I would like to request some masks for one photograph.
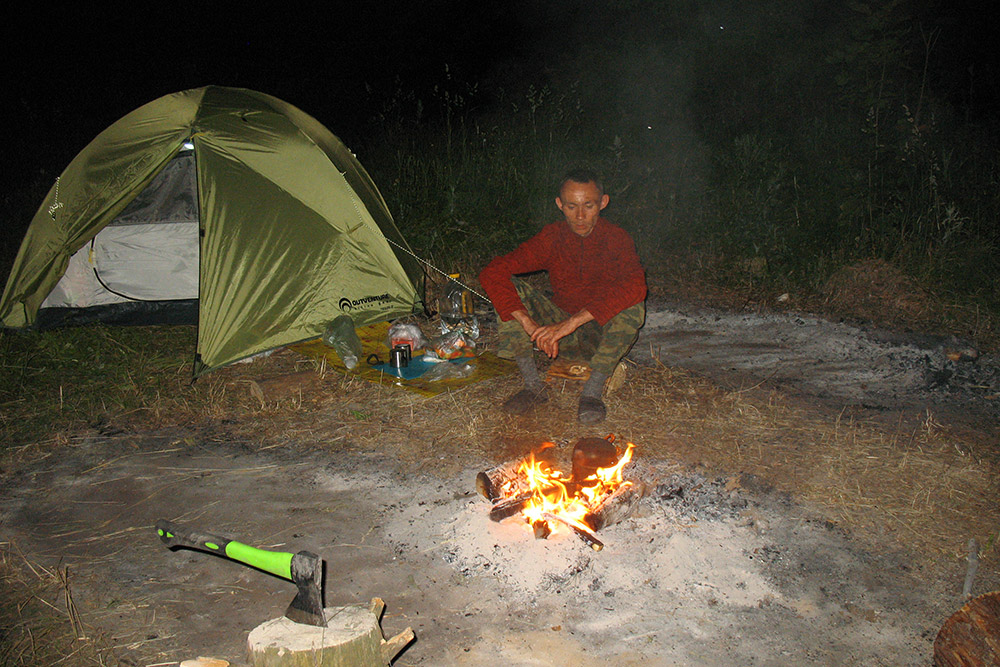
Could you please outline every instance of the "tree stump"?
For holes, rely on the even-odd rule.
[[[1000,664],[1000,591],[995,591],[978,597],[970,601],[948,619],[939,632],[934,643],[934,667],[983,667]]]
[[[385,640],[379,623],[385,604],[376,597],[367,608],[360,605],[326,608],[324,612],[327,625],[323,627],[301,624],[283,617],[267,621],[251,631],[248,640],[249,662],[254,667],[348,667],[361,666],[383,667],[390,664],[396,656],[415,637],[412,629],[408,628],[390,640]]]

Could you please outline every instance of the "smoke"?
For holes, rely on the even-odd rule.
[[[558,90],[574,84],[579,92],[582,114],[580,134],[591,141],[590,154],[598,153],[612,203],[607,214],[641,237],[640,244],[659,245],[675,226],[691,223],[699,214],[708,171],[708,153],[698,134],[691,99],[693,80],[692,55],[701,50],[694,45],[706,41],[705,26],[712,22],[700,5],[650,2],[617,2],[592,6],[564,0],[520,15],[522,21],[532,24],[539,35],[531,59],[544,65],[552,86]]]

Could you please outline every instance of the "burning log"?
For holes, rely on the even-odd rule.
[[[527,459],[523,458],[506,462],[484,471],[478,473],[476,479],[477,490],[483,497],[492,502],[514,495],[526,490],[525,479],[521,469]],[[547,442],[531,453],[531,459],[544,460],[547,453],[554,451],[555,444]]]
[[[546,539],[556,527],[556,522],[565,526],[595,551],[600,551],[604,545],[595,535],[596,531],[619,522],[629,515],[645,495],[646,486],[623,480],[622,472],[631,460],[634,447],[630,442],[624,450],[617,448],[610,438],[583,438],[574,445],[572,459],[572,474],[567,478],[556,468],[557,453],[553,444],[547,443],[523,460],[511,461],[478,473],[476,479],[477,492],[493,503],[489,516],[492,521],[499,522],[521,513],[537,539]]]
[[[595,551],[600,551],[604,548],[604,544],[595,536],[560,516],[546,511],[542,516],[546,521],[555,521],[561,523],[571,529],[577,537]]]
[[[476,478],[477,491],[489,501],[494,502],[501,498],[503,494],[502,489],[512,484],[517,484],[518,478],[518,469],[522,462],[518,460],[505,463],[485,471],[479,472]]]
[[[639,483],[627,483],[620,486],[593,511],[584,516],[583,522],[595,532],[599,531],[608,526],[613,525],[631,515],[646,493],[646,485]]]
[[[499,522],[522,511],[526,507],[533,497],[533,492],[528,491],[511,498],[502,500],[494,505],[489,514],[490,519],[495,522]]]
[[[546,520],[537,520],[532,523],[533,532],[535,539],[546,539],[551,533],[551,528]]]

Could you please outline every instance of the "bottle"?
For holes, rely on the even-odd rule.
[[[479,332],[478,320],[475,315],[473,296],[469,290],[458,282],[460,274],[449,274],[449,279],[444,288],[442,296],[438,301],[438,308],[441,319],[440,329],[442,334],[446,334],[456,331],[460,331],[473,340],[478,338]]]
[[[324,332],[322,338],[323,342],[334,349],[348,370],[352,370],[357,366],[362,350],[361,342],[357,335],[355,324],[350,315],[344,314],[334,319]]]

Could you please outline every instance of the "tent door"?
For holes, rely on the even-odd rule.
[[[189,150],[179,153],[127,207],[121,214],[71,257],[66,273],[43,303],[42,308],[86,308],[131,302],[154,302],[196,300],[198,296],[199,270],[199,225],[197,184],[194,153]]]

